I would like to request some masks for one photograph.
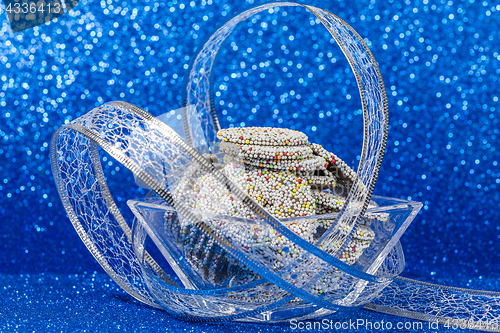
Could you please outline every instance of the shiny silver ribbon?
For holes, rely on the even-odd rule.
[[[184,140],[168,126],[141,109],[123,102],[115,102],[104,105],[60,128],[54,134],[51,145],[51,160],[57,188],[69,217],[86,246],[109,275],[130,295],[149,305],[162,308],[175,315],[194,320],[239,320],[280,307],[298,298],[312,305],[311,312],[302,314],[301,319],[311,318],[337,311],[353,310],[362,306],[375,311],[469,328],[500,332],[500,293],[480,291],[434,285],[383,273],[387,261],[401,256],[399,243],[392,245],[375,263],[363,270],[347,265],[338,259],[343,247],[337,251],[325,251],[332,242],[348,243],[357,225],[359,217],[365,213],[371,198],[387,141],[388,119],[387,99],[383,82],[376,61],[361,37],[346,23],[329,11],[293,2],[277,2],[257,5],[231,18],[210,36],[194,57],[184,84],[184,105],[195,108],[199,122],[184,114]],[[212,68],[219,48],[238,23],[260,12],[279,6],[301,6],[313,13],[329,31],[347,58],[356,78],[361,97],[364,123],[363,149],[357,172],[358,178],[337,221],[350,226],[346,236],[338,236],[331,227],[316,245],[305,242],[268,213],[209,163],[201,154],[215,151],[216,133],[220,128],[213,103],[212,88]],[[159,196],[230,254],[262,277],[263,281],[246,286],[213,290],[188,290],[178,286],[142,248],[140,236],[132,240],[132,230],[119,211],[107,186],[99,157],[98,146],[130,170]],[[181,203],[169,192],[169,178],[161,175],[172,175],[178,170],[194,164],[229,188],[232,194],[247,205],[253,213],[304,251],[303,259],[308,263],[306,268],[316,272],[316,279],[329,270],[338,269],[343,272],[344,289],[329,298],[317,297],[305,283],[300,284],[285,271],[275,271],[265,260],[242,251],[242,244],[227,239],[215,229],[207,225],[205,216]],[[231,304],[230,294],[237,292],[254,293],[272,289],[275,296],[273,300],[261,303],[248,304],[243,308],[234,307],[229,315],[222,304]],[[293,267],[304,267],[304,262],[295,262]],[[163,170],[160,175],[151,170]]]

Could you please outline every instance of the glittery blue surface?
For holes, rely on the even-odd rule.
[[[83,245],[67,217],[55,189],[49,159],[49,143],[52,132],[61,125],[110,100],[124,100],[158,115],[179,107],[183,77],[196,47],[212,30],[231,15],[251,5],[247,1],[115,1],[81,1],[73,11],[48,24],[13,34],[3,9],[0,36],[0,249],[1,331],[237,331],[288,331],[290,325],[186,324],[131,299],[110,280]],[[348,22],[367,42],[379,64],[389,97],[390,127],[388,146],[375,194],[418,200],[425,205],[402,239],[407,265],[403,275],[424,281],[489,290],[500,290],[500,218],[500,183],[499,104],[500,50],[497,44],[500,31],[500,6],[490,1],[315,1],[309,3],[329,10]],[[346,60],[323,26],[303,9],[283,8],[244,22],[226,43],[216,65],[215,88],[216,104],[222,127],[268,125],[302,129],[312,141],[321,143],[355,168],[361,152],[362,116],[356,82]],[[125,201],[145,194],[133,182],[133,175],[112,160],[105,165],[110,188],[126,218],[132,218]],[[336,315],[335,320],[370,317],[374,320],[411,321],[364,311]]]
[[[106,276],[98,274],[75,275],[37,274],[31,275],[2,276],[2,296],[11,300],[0,305],[0,332],[7,332],[128,332],[234,332],[238,333],[277,332],[305,332],[318,330],[299,329],[298,323],[263,324],[239,323],[222,323],[186,322],[172,318],[163,311],[150,308],[124,294],[114,282]],[[363,325],[380,325],[386,329],[389,321],[396,329],[398,321],[405,332],[431,332],[438,331],[427,323],[377,313],[365,310],[361,310],[355,313],[340,313],[327,317],[327,326],[344,325],[344,331],[364,332]],[[359,327],[351,329],[358,319],[364,320],[363,324],[359,321]],[[310,325],[321,324],[322,320],[309,321]],[[466,332],[456,328],[453,332]]]

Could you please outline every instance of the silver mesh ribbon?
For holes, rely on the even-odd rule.
[[[110,276],[129,294],[147,304],[164,309],[174,315],[193,320],[242,320],[293,303],[308,304],[310,309],[294,317],[304,319],[326,315],[335,311],[348,311],[363,307],[381,312],[482,330],[499,331],[500,294],[439,286],[397,277],[404,261],[399,243],[395,243],[364,269],[348,265],[338,259],[345,245],[338,249],[331,244],[348,244],[370,202],[387,141],[388,113],[385,89],[376,61],[361,37],[345,22],[333,14],[322,9],[293,2],[277,2],[257,5],[231,18],[212,35],[197,52],[185,78],[185,110],[196,110],[197,118],[184,114],[184,140],[168,126],[141,109],[123,102],[113,102],[97,108],[57,130],[51,141],[51,160],[57,188],[69,217],[86,246]],[[328,30],[340,47],[354,72],[361,96],[364,124],[363,148],[357,174],[359,180],[353,186],[338,219],[316,244],[311,244],[296,235],[261,207],[201,155],[216,151],[216,134],[220,127],[214,107],[212,92],[212,68],[219,48],[238,23],[260,12],[279,6],[302,6],[314,14]],[[107,186],[99,157],[99,146],[132,172],[161,198],[231,256],[263,278],[243,286],[206,290],[193,290],[180,287],[170,278],[142,247],[145,233],[138,230],[136,238],[132,239],[132,230],[119,211]],[[195,165],[219,185],[227,187],[231,194],[264,223],[300,248],[298,259],[281,269],[275,269],[266,257],[272,254],[246,249],[243,243],[226,237],[210,217],[178,200],[170,189],[178,184],[183,170]],[[312,289],[313,282],[332,271],[339,272],[340,287],[336,292],[321,296]],[[255,295],[266,294],[265,298],[252,297],[245,303],[234,299],[236,294]],[[347,233],[335,233],[335,224],[347,225]]]

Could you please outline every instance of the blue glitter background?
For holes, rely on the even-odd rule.
[[[0,40],[0,272],[1,287],[0,331],[220,331],[290,331],[289,325],[186,324],[133,300],[108,278],[77,236],[59,200],[50,168],[49,143],[54,129],[108,101],[125,100],[157,115],[179,108],[183,77],[197,45],[222,22],[254,1],[119,1],[82,1],[73,11],[48,24],[15,34],[11,33],[3,7]],[[378,62],[389,95],[390,125],[388,148],[374,194],[418,200],[425,205],[402,239],[407,263],[403,276],[430,282],[489,290],[500,290],[500,218],[500,166],[499,123],[500,31],[499,6],[490,1],[378,1],[336,2],[313,0],[310,4],[330,10],[350,24],[365,39]],[[351,69],[325,28],[304,9],[283,8],[257,16],[241,25],[226,43],[216,65],[215,96],[222,127],[268,125],[302,129],[312,141],[321,143],[355,167],[361,151],[362,120],[359,95]],[[132,218],[125,201],[145,194],[133,182],[133,174],[109,159],[106,167],[110,188],[125,216]],[[412,322],[363,310],[353,314],[337,314],[333,320],[366,319]]]

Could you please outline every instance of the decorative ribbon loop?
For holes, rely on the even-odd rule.
[[[195,150],[187,144],[166,125],[139,108],[119,101],[98,108],[60,129],[53,138],[52,157],[57,184],[66,209],[78,232],[96,258],[117,282],[136,298],[152,304],[151,297],[143,287],[139,288],[130,282],[137,273],[133,271],[125,274],[114,267],[116,259],[134,262],[135,258],[129,252],[129,246],[119,234],[110,233],[118,227],[111,217],[115,218],[121,228],[129,235],[130,231],[116,208],[106,187],[93,141],[135,174],[178,212],[206,234],[234,258],[276,286],[273,292],[267,291],[267,295],[281,295],[278,300],[291,294],[319,307],[332,310],[347,310],[351,307],[358,307],[366,303],[365,298],[346,300],[350,288],[338,292],[333,299],[328,300],[313,295],[305,277],[297,278],[286,270],[277,271],[272,268],[272,263],[254,255],[245,254],[241,244],[229,241],[212,226],[208,225],[205,218],[175,199],[167,189],[176,179],[169,179],[164,183],[147,173],[145,169],[159,169],[158,161],[167,162],[166,169],[171,170],[194,163],[213,176],[222,184],[229,186],[231,193],[239,198],[276,231],[304,249],[300,265],[304,271],[318,272],[339,269],[344,272],[341,278],[346,286],[365,280],[363,289],[379,291],[389,283],[390,279],[373,276],[347,265],[299,237],[262,209]],[[165,275],[150,258],[149,263],[161,278],[165,280]],[[367,292],[372,298],[376,292]],[[85,172],[73,172],[86,168]],[[109,254],[110,248],[117,252]],[[93,172],[89,163],[94,163]],[[270,286],[255,286],[266,289]],[[167,278],[167,284],[174,284]]]
[[[319,247],[333,249],[332,244],[340,242],[344,245],[339,249],[335,248],[334,254],[338,257],[349,242],[357,226],[359,217],[363,215],[369,204],[380,168],[385,150],[388,131],[388,108],[385,87],[377,64],[371,52],[366,44],[353,28],[337,16],[323,9],[294,2],[273,2],[257,5],[238,14],[231,18],[213,33],[194,56],[184,80],[183,99],[185,105],[193,105],[201,121],[197,122],[190,122],[191,117],[183,116],[184,130],[187,142],[194,146],[200,146],[208,143],[209,152],[215,151],[216,133],[221,129],[219,123],[213,100],[213,67],[221,45],[234,30],[239,23],[263,11],[274,7],[291,6],[301,6],[313,13],[327,29],[340,47],[347,59],[354,73],[361,97],[364,124],[362,153],[357,173],[359,181],[355,183],[350,192],[345,205],[335,224],[348,226],[347,236],[332,235],[333,227],[324,235]],[[359,202],[362,207],[359,214]]]
[[[302,312],[282,313],[277,320],[313,318],[340,310],[351,311],[362,306],[378,311],[427,320],[472,320],[468,327],[485,329],[483,323],[498,324],[500,309],[500,294],[437,286],[401,278],[392,279],[402,271],[403,255],[398,239],[404,228],[392,239],[388,240],[386,248],[367,265],[348,265],[338,259],[357,227],[360,218],[364,217],[371,199],[387,142],[388,114],[385,89],[377,64],[362,38],[344,21],[327,11],[293,2],[277,2],[257,5],[231,18],[210,36],[194,57],[184,84],[184,103],[197,113],[198,119],[184,115],[184,140],[168,126],[143,110],[121,101],[103,105],[57,130],[51,141],[51,161],[56,184],[66,211],[84,243],[109,275],[129,294],[147,304],[164,309],[175,315],[194,320],[232,320],[253,318],[262,313],[261,320],[274,321],[262,314],[272,310],[301,308]],[[216,151],[216,133],[220,129],[213,101],[213,65],[220,47],[238,23],[260,12],[278,6],[301,6],[312,12],[328,30],[340,47],[354,72],[361,96],[364,124],[364,137],[361,157],[357,172],[358,181],[354,183],[344,207],[333,224],[314,245],[297,235],[266,211],[203,157],[202,153]],[[256,280],[237,286],[226,286],[216,289],[187,289],[180,287],[161,268],[145,250],[144,243],[148,235],[143,224],[135,223],[132,230],[121,215],[108,189],[99,157],[98,146],[130,170],[157,194],[147,201],[166,210],[175,211],[179,223],[187,221],[233,258],[258,276]],[[249,249],[241,239],[229,238],[220,225],[231,221],[229,216],[212,216],[188,206],[174,194],[186,170],[193,166],[213,181],[216,186],[223,187],[257,218],[256,224],[278,233],[297,247],[297,257],[282,268],[276,268],[273,262],[280,259],[262,249]],[[313,285],[329,273],[338,278],[338,289],[325,295],[315,292]],[[347,233],[336,233],[334,225],[347,225]],[[499,327],[489,325],[486,330],[500,331]],[[443,305],[432,306],[434,298]],[[414,216],[418,209],[404,213]],[[335,244],[343,244],[339,249]]]

